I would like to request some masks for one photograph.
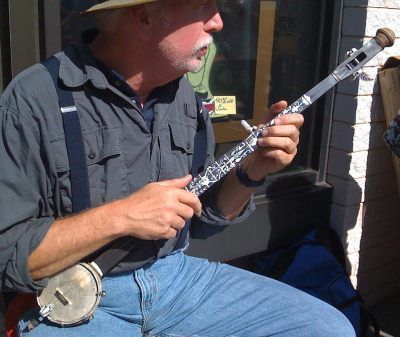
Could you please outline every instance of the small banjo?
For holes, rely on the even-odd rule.
[[[123,259],[135,245],[134,237],[120,239],[114,242],[107,251],[94,261],[90,263],[79,263],[51,277],[46,288],[38,294],[37,301],[40,307],[40,317],[46,317],[51,321],[62,326],[70,326],[77,325],[92,318],[102,296],[106,295],[102,288],[101,277],[106,273],[119,261]],[[376,36],[358,50],[354,49],[349,53],[349,57],[338,66],[330,75],[285,109],[277,117],[287,114],[301,113],[339,82],[353,75],[358,76],[362,67],[386,47],[394,45],[395,37],[394,32],[387,28],[378,29]],[[248,137],[209,166],[201,173],[193,179],[187,188],[187,190],[199,196],[221,179],[245,158],[257,149],[257,141],[263,130],[275,124],[274,119],[260,128],[248,128],[250,133]],[[112,266],[104,264],[104,261],[114,261]]]
[[[102,284],[101,280],[103,273],[95,262],[89,263],[79,263],[61,272],[50,278],[46,287],[42,290],[37,298],[37,301],[41,309],[39,314],[43,317],[47,317],[49,320],[62,326],[70,326],[77,325],[91,318],[99,303],[101,298],[105,293],[102,289]]]

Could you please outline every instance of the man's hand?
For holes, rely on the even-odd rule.
[[[258,141],[260,148],[248,157],[243,163],[243,168],[250,178],[254,180],[260,180],[269,174],[277,172],[290,164],[297,153],[297,146],[299,142],[300,128],[304,121],[302,114],[287,114],[275,119],[276,125],[265,129],[262,136]],[[268,114],[262,123],[264,124],[287,107],[287,101],[281,101],[272,105]]]
[[[186,221],[190,219],[195,214],[200,215],[202,206],[200,201],[196,195],[183,189],[189,184],[192,178],[189,175],[182,178],[159,182],[149,184],[125,199],[117,201],[111,204],[115,213],[117,213],[117,220],[123,234],[133,236],[147,240],[168,239],[176,236],[178,231],[184,227]]]

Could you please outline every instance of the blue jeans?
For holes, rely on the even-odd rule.
[[[107,294],[101,301],[93,319],[87,323],[74,327],[62,328],[45,321],[30,332],[24,332],[27,318],[19,323],[20,337],[135,337],[140,336],[155,337],[224,337],[264,337],[269,336],[284,337],[354,337],[355,333],[350,323],[342,314],[332,307],[294,288],[262,276],[227,265],[185,255],[181,250],[135,271],[103,278],[103,287]]]

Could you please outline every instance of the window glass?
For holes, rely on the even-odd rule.
[[[187,77],[211,114],[217,143],[227,143],[222,148],[232,145],[245,137],[246,133],[240,124],[240,119],[245,119],[252,125],[258,123],[263,117],[268,106],[282,99],[292,102],[301,96],[321,80],[321,73],[327,73],[327,64],[322,56],[330,42],[326,37],[330,35],[332,22],[326,19],[332,16],[332,3],[326,0],[217,0],[221,16],[224,22],[224,29],[214,35],[214,40],[200,68],[195,72],[187,74]],[[94,25],[93,16],[80,17],[78,13],[90,6],[95,1],[61,0],[61,9],[62,47],[77,40],[81,31]],[[319,146],[314,133],[316,129],[322,127],[314,117],[316,106],[313,106],[304,114],[306,121],[302,129],[298,155],[290,169],[303,169],[310,168],[312,160],[313,146]]]
[[[187,76],[197,94],[207,103],[208,109],[215,121],[228,118],[237,119],[252,119],[256,72],[260,14],[260,1],[226,1],[219,1],[220,14],[224,22],[224,30],[214,35],[214,41],[204,59],[201,67],[197,72],[188,74]],[[274,20],[274,5],[268,13],[270,20]],[[271,0],[263,3],[272,4]],[[265,16],[264,20],[269,19]],[[272,35],[270,39],[272,43]]]

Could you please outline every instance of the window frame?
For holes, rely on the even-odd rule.
[[[284,176],[288,178],[292,185],[284,183],[285,188],[303,188],[308,186],[312,189],[313,185],[319,184],[325,181],[328,161],[330,134],[332,115],[334,106],[335,88],[330,90],[307,110],[303,115],[308,119],[302,129],[311,128],[308,140],[308,144],[304,147],[307,152],[305,161],[303,170],[292,171],[290,169],[268,177],[266,184],[256,190],[256,195],[271,194],[268,190],[268,186],[273,185]],[[319,53],[319,60],[318,64],[319,68],[316,72],[314,83],[309,89],[321,81],[331,73],[336,67],[338,63],[340,30],[342,20],[343,0],[339,0],[329,4],[329,11],[324,7],[323,27],[326,27],[324,34],[320,34],[320,41],[316,41],[316,50],[322,49]],[[221,144],[217,136],[217,157],[223,154],[235,145],[235,142]],[[221,127],[230,126],[230,124],[214,123],[214,130],[216,125],[221,124]],[[323,43],[324,38],[328,40],[328,43]],[[305,93],[303,92],[298,94],[298,98]],[[243,140],[247,133],[243,133]],[[326,7],[328,2],[324,2]]]
[[[0,94],[11,80],[11,64],[10,41],[9,16],[9,0],[5,0],[0,3],[0,68]]]
[[[11,73],[13,78],[20,72],[30,66],[40,61],[41,56],[40,47],[40,31],[39,27],[40,23],[40,0],[13,0],[9,2],[9,18],[10,40],[11,66]]]

